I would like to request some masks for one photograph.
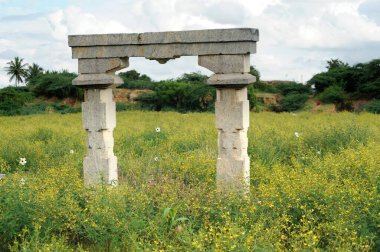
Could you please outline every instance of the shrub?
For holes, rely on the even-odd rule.
[[[257,81],[252,85],[254,88],[254,89],[262,92],[271,93],[278,93],[278,91],[275,86],[267,84],[266,82],[258,81]]]
[[[280,102],[280,107],[281,111],[287,111],[285,112],[295,111],[301,109],[304,105],[305,103],[308,99],[308,95],[306,94],[295,93],[291,93],[284,97],[283,97],[281,101]]]
[[[0,90],[0,115],[13,115],[20,114],[21,112],[22,107],[28,102],[30,102],[33,98],[33,96],[26,88],[22,87],[8,87]]]
[[[125,84],[120,85],[119,88],[138,89],[153,89],[156,82],[152,81],[151,78],[144,74],[141,74],[135,70],[130,70],[130,71],[119,73],[119,76],[123,79],[124,83]]]
[[[144,107],[158,111],[163,110],[174,109],[182,112],[189,111],[207,111],[213,109],[213,104],[215,97],[215,89],[207,85],[203,84],[192,84],[173,81],[162,81],[155,86],[154,92],[143,94],[138,97],[138,99]]]
[[[276,89],[280,91],[282,95],[286,95],[285,96],[291,93],[307,94],[311,94],[311,90],[310,86],[308,86],[298,83],[294,82],[290,82],[288,83],[280,84],[276,86]]]
[[[333,103],[335,104],[344,102],[346,100],[347,96],[343,89],[340,87],[336,85],[326,88],[320,95],[320,100],[325,103]]]
[[[363,108],[368,112],[376,114],[380,114],[380,100],[374,100],[370,102]]]
[[[33,93],[37,96],[53,97],[62,98],[60,99],[69,97],[77,99],[82,99],[83,95],[83,90],[77,87],[72,85],[72,81],[77,75],[73,73],[70,73],[66,71],[60,72],[47,72],[36,77],[30,82],[29,86]]]

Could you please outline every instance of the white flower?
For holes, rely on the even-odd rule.
[[[19,163],[19,164],[24,166],[25,164],[26,166],[27,160],[26,162],[26,158],[20,158]]]
[[[5,174],[0,174],[0,179],[1,181],[4,177],[5,179]]]
[[[318,153],[317,154],[321,155],[321,150],[320,150],[316,152]]]
[[[155,161],[157,162],[159,159],[158,157],[155,157],[154,160]]]
[[[294,133],[295,137],[299,138],[300,134],[297,132]]]
[[[155,127],[157,128],[155,129],[158,134],[160,131],[161,131],[159,127]]]
[[[20,184],[23,185],[24,185],[26,181],[23,177],[20,181]]]
[[[74,154],[74,150],[70,150],[70,154]]]
[[[292,116],[296,116],[296,114],[294,113],[292,113]]]

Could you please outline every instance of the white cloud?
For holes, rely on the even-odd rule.
[[[294,0],[206,0],[164,0],[160,1],[142,0],[84,1],[70,1],[71,5],[64,8],[37,14],[29,14],[22,17],[2,17],[0,29],[0,52],[7,56],[11,51],[29,62],[35,62],[47,69],[68,69],[75,72],[78,61],[71,59],[71,50],[67,44],[67,35],[74,34],[151,32],[160,31],[240,27],[260,28],[260,35],[257,54],[251,56],[251,62],[261,71],[263,79],[284,79],[307,80],[314,74],[323,70],[326,60],[333,58],[339,58],[350,63],[369,60],[380,55],[380,19],[376,16],[380,11],[380,5],[374,0],[310,0],[306,1]],[[143,59],[131,59],[132,64],[129,69],[134,68],[157,79],[176,77],[184,72],[201,70],[210,73],[197,65],[196,57],[183,57],[163,65]],[[9,78],[0,70],[0,86]],[[0,69],[4,66],[0,60]]]

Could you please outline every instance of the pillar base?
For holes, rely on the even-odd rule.
[[[102,157],[98,157],[95,155],[90,155],[85,157],[83,164],[84,170],[83,168],[84,181],[86,185],[90,185],[104,183],[113,185],[117,185],[118,178],[117,163],[117,156],[111,156],[106,158]]]

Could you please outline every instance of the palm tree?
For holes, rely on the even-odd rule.
[[[35,63],[34,63],[30,66],[28,66],[26,78],[25,76],[25,83],[26,81],[29,85],[32,80],[33,79],[39,75],[43,73],[44,69],[37,64]]]
[[[7,72],[7,74],[11,76],[9,81],[11,82],[14,78],[16,87],[21,81],[21,84],[24,80],[22,79],[25,78],[27,76],[27,72],[26,68],[28,65],[27,63],[23,64],[23,59],[18,58],[20,57],[15,57],[14,59],[7,63],[9,66],[5,68]]]

